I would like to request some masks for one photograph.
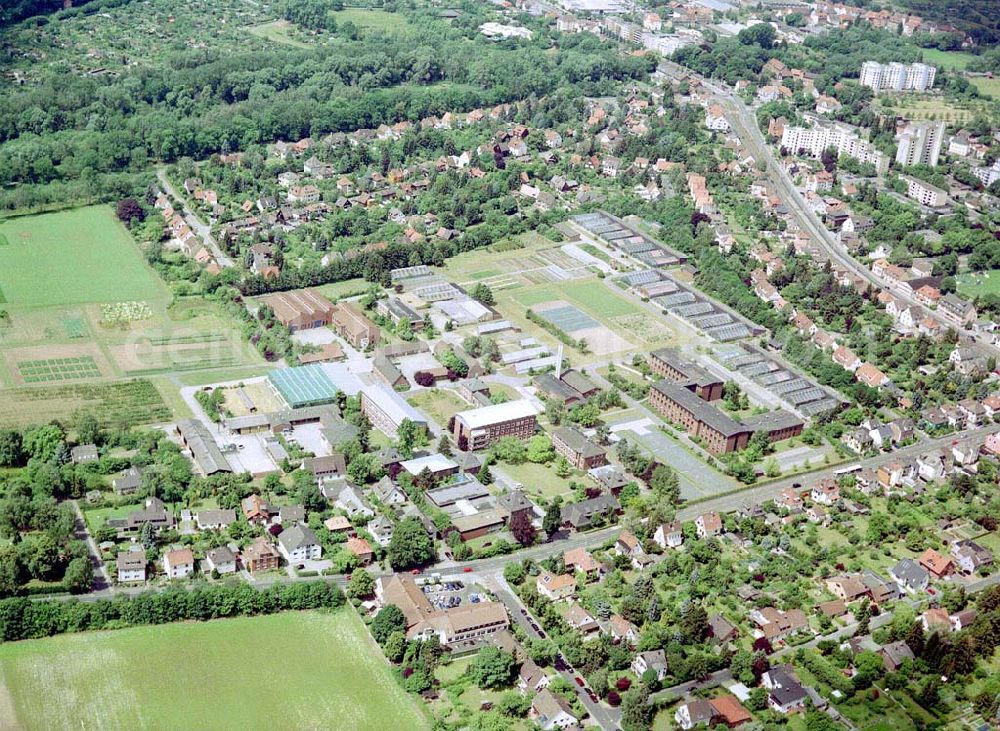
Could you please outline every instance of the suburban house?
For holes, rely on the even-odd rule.
[[[718,536],[722,531],[723,527],[722,520],[718,512],[714,511],[700,515],[696,518],[695,523],[697,534],[699,538],[705,538],[713,536]]]
[[[663,650],[644,651],[637,654],[630,666],[635,674],[640,677],[648,670],[653,670],[658,680],[662,681],[666,676],[668,670],[666,656]]]
[[[130,495],[135,494],[139,490],[141,483],[141,471],[133,465],[112,480],[113,491],[118,495]]]
[[[804,707],[808,695],[790,665],[781,665],[770,669],[762,675],[761,685],[769,691],[768,703],[771,708],[779,713],[786,714]]]
[[[224,546],[207,551],[206,557],[206,565],[210,571],[214,571],[221,575],[232,574],[237,572],[236,557],[232,550]]]
[[[563,562],[567,569],[578,571],[588,576],[599,572],[603,565],[586,549],[582,547],[578,547],[567,551],[563,555]]]
[[[133,544],[129,550],[119,552],[116,559],[117,575],[118,582],[124,584],[142,582],[146,581],[147,561],[145,550],[141,545]]]
[[[969,574],[976,572],[982,567],[991,565],[993,561],[993,555],[989,550],[972,540],[959,540],[952,545],[951,554],[960,571]]]
[[[929,582],[929,576],[926,570],[916,562],[908,558],[904,558],[898,562],[896,566],[891,569],[890,574],[899,587],[908,593],[915,593],[926,589]]]
[[[163,562],[165,575],[170,579],[183,578],[192,574],[195,566],[193,553],[190,548],[167,551],[164,555]]]
[[[917,563],[936,578],[942,578],[953,571],[954,563],[952,559],[929,547],[926,551],[917,558]]]
[[[757,625],[759,634],[772,642],[782,640],[797,632],[808,629],[809,625],[808,619],[802,610],[796,609],[790,609],[786,611],[779,610],[774,607],[766,607],[754,610],[749,615],[751,620]]]
[[[557,575],[543,569],[539,574],[536,581],[536,586],[539,593],[553,601],[556,601],[570,597],[575,593],[577,585],[576,580],[572,574],[563,574]]]
[[[534,698],[531,704],[530,715],[543,731],[549,731],[553,729],[564,729],[576,725],[578,720],[574,714],[570,705],[561,697],[544,688]]]
[[[702,699],[693,699],[678,706],[674,714],[675,721],[680,728],[688,731],[698,726],[709,726],[717,715],[715,709],[709,701]]]
[[[252,573],[278,569],[280,561],[280,555],[265,535],[261,536],[242,551],[242,562],[245,569]]]
[[[663,549],[672,548],[679,548],[683,543],[683,535],[681,522],[676,520],[669,523],[663,523],[659,525],[654,533],[653,538],[654,542]]]
[[[322,548],[314,532],[308,526],[298,525],[293,527],[285,530],[278,535],[278,548],[282,556],[291,564],[301,563],[308,560],[318,560],[322,553]]]
[[[522,694],[537,693],[541,691],[549,685],[550,679],[540,667],[530,659],[526,659],[522,664],[519,670],[518,677],[518,688]]]

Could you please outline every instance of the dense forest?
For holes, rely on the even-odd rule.
[[[1000,15],[996,0],[902,0],[902,5],[925,18],[950,23],[966,33],[979,45],[990,45],[1000,42]]]
[[[581,95],[609,93],[615,80],[646,77],[652,61],[620,56],[593,37],[565,37],[554,54],[543,37],[532,43],[489,43],[478,34],[472,14],[451,26],[428,14],[412,24],[418,29],[389,36],[373,32],[360,38],[340,37],[322,50],[289,48],[267,51],[224,52],[208,49],[177,50],[157,68],[129,68],[117,76],[82,76],[51,71],[41,82],[0,98],[0,185],[79,180],[106,173],[143,171],[153,161],[172,161],[184,156],[203,158],[213,153],[240,150],[259,143],[363,128],[542,95],[570,86]]]

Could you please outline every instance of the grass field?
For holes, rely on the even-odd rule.
[[[1000,78],[995,78],[991,79],[982,77],[978,77],[969,79],[976,87],[981,94],[991,97],[995,99],[1000,99]]]
[[[198,623],[173,624],[108,632],[76,634],[0,646],[0,667],[5,691],[0,698],[0,729],[102,729],[318,729],[426,729],[429,723],[418,707],[395,682],[386,663],[358,617],[347,608],[334,614],[306,612]]]
[[[247,29],[249,33],[262,39],[298,48],[310,48],[310,45],[294,38],[290,34],[292,26],[287,20],[276,20],[251,27]]]
[[[94,206],[54,213],[10,219],[0,222],[0,231],[11,243],[0,248],[0,286],[8,303],[13,306],[42,306],[161,299],[169,295],[167,289],[145,262],[124,226],[116,220],[110,206]]]
[[[574,470],[568,478],[561,478],[555,474],[554,467],[527,462],[517,465],[502,463],[499,468],[512,479],[522,484],[526,494],[537,499],[541,498],[548,501],[557,495],[565,497],[572,495],[569,485],[569,480],[574,479],[578,480],[582,474],[578,471]]]
[[[376,9],[354,8],[346,8],[333,14],[339,26],[349,21],[358,27],[374,29],[390,32],[402,30],[408,26],[408,21],[403,15]]]
[[[983,295],[992,294],[1000,295],[1000,270],[993,270],[981,273],[959,275],[956,281],[958,292],[964,296],[972,298]]]
[[[958,69],[965,69],[968,65],[976,56],[964,52],[942,51],[938,49],[924,49],[922,53],[925,63],[949,70]]]
[[[436,388],[419,391],[407,398],[408,403],[423,412],[437,423],[440,427],[445,428],[450,418],[456,413],[473,407],[449,390]]]

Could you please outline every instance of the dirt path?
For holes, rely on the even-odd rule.
[[[1,673],[0,675],[0,727],[6,731],[21,731],[25,728],[20,723],[18,719],[13,696],[8,689]]]

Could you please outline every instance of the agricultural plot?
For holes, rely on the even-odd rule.
[[[41,383],[92,378],[98,378],[102,375],[92,356],[48,359],[18,362],[17,367],[18,373],[23,383]]]
[[[93,410],[104,426],[152,424],[171,420],[172,412],[154,385],[145,379],[122,381],[67,384],[56,386],[29,386],[0,390],[0,427],[23,427],[59,419],[68,419],[82,409]]]
[[[32,731],[44,729],[151,729],[346,728],[375,731],[387,728],[419,730],[429,728],[428,718],[398,685],[359,617],[347,608],[334,613],[293,612],[261,617],[172,624],[107,632],[86,633],[8,644],[0,647],[0,669],[5,690],[0,695],[0,727]],[[279,659],[281,683],[258,693],[246,684],[259,668],[273,668]]]

